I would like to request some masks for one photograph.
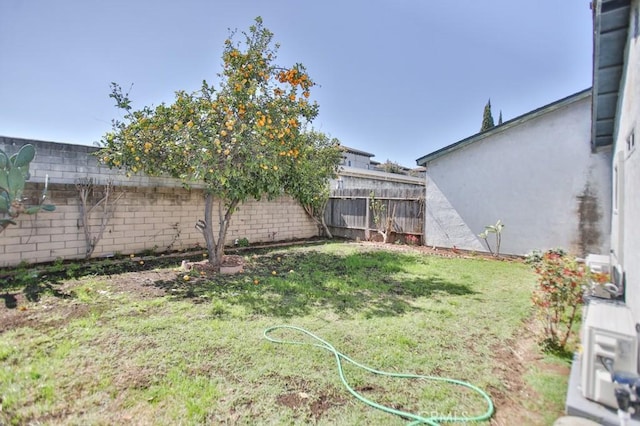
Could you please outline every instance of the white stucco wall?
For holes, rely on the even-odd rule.
[[[592,154],[590,147],[590,134],[591,94],[586,92],[507,123],[486,136],[427,162],[426,204],[427,208],[425,228],[427,245],[485,251],[484,243],[476,235],[501,218],[504,224],[501,252],[507,254],[525,254],[534,249],[561,247],[576,253],[609,253],[611,149]]]
[[[345,152],[344,155],[343,165],[349,167],[359,168],[364,169],[371,169],[370,160],[370,156],[363,155],[351,152]]]
[[[618,167],[619,172],[617,206],[614,202],[612,217],[611,245],[613,262],[621,264],[626,275],[627,288],[626,293],[626,300],[632,311],[636,322],[640,322],[640,147],[640,78],[640,38],[634,32],[635,21],[637,14],[632,12],[629,32],[628,49],[628,55],[622,85],[622,95],[619,105],[618,119],[615,140],[615,147],[614,162]],[[635,148],[629,149],[627,142],[633,133],[635,140]],[[640,1],[634,0],[632,4],[632,11],[636,11],[640,6]],[[611,178],[615,185],[616,177],[614,172]]]

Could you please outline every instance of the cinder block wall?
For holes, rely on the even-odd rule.
[[[25,194],[35,200],[41,194],[46,176],[49,180],[48,199],[57,206],[55,212],[41,212],[36,215],[23,215],[17,218],[17,225],[8,227],[0,236],[0,267],[13,266],[21,262],[38,263],[64,259],[79,259],[85,257],[87,246],[81,215],[79,192],[75,185],[80,179],[93,178],[97,191],[88,204],[89,208],[102,197],[101,190],[107,181],[112,181],[114,189],[113,199],[122,194],[113,205],[113,213],[91,257],[133,253],[148,250],[160,252],[204,246],[204,238],[195,227],[197,220],[204,218],[204,195],[201,187],[195,186],[189,190],[182,188],[180,181],[168,178],[153,178],[138,175],[127,178],[123,172],[101,167],[93,154],[98,148],[67,144],[0,137],[0,147],[10,156],[27,142],[36,146],[36,158],[31,164],[31,177]],[[272,201],[250,201],[240,206],[233,216],[227,235],[227,244],[231,244],[236,238],[247,238],[250,243],[278,241],[313,237],[318,235],[318,227],[306,214],[303,208],[287,195]],[[101,205],[93,210],[88,221],[91,233],[94,237],[99,231],[104,215]]]

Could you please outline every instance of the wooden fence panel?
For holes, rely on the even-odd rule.
[[[376,227],[373,212],[371,208],[371,189],[333,189],[325,213],[325,220],[329,227],[353,230],[375,231]],[[376,189],[374,195],[375,199],[383,203],[385,207],[385,213],[393,213],[395,208],[394,232],[401,234],[410,234],[419,235],[423,234],[424,214],[424,189],[420,188],[412,189],[400,189]]]
[[[325,211],[325,219],[328,226],[344,228],[365,229],[366,223],[366,211],[367,203],[365,198],[350,199],[338,198],[331,198]]]

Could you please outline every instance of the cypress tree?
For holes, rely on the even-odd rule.
[[[498,125],[501,125],[503,122],[502,113],[501,109],[499,115]]]
[[[482,125],[480,132],[483,132],[490,129],[495,126],[491,110],[491,107],[490,98],[484,108],[483,116]]]

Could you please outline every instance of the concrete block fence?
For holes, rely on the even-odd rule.
[[[0,137],[0,148],[12,156],[23,144],[32,143],[36,149],[36,157],[31,164],[31,178],[27,185],[26,195],[35,199],[41,194],[47,175],[49,184],[48,200],[57,206],[54,212],[41,212],[36,215],[23,215],[17,218],[17,225],[8,227],[0,236],[0,267],[14,266],[22,262],[35,263],[84,258],[88,249],[82,224],[79,192],[75,184],[81,179],[92,178],[97,191],[94,202],[101,198],[100,190],[106,182],[111,181],[114,189],[113,200],[120,193],[120,198],[113,204],[114,210],[92,255],[97,258],[118,254],[127,254],[150,250],[163,252],[204,246],[204,238],[195,227],[197,221],[204,218],[204,196],[202,188],[197,185],[188,190],[183,188],[179,180],[168,178],[155,178],[138,175],[127,178],[123,172],[100,166],[93,153],[99,148],[60,143],[4,137]],[[231,245],[235,239],[247,238],[250,243],[283,241],[318,236],[318,228],[296,201],[286,195],[272,201],[250,201],[242,204],[231,220],[226,242]],[[88,223],[93,235],[97,234],[104,216],[100,206],[91,213]]]

